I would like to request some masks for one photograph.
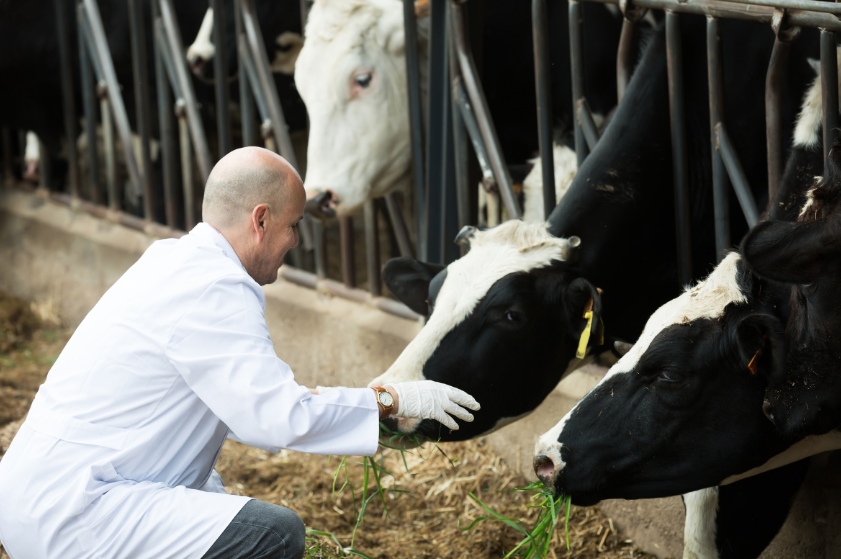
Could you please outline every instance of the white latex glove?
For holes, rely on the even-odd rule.
[[[475,411],[480,409],[479,403],[472,397],[466,393],[451,386],[433,381],[425,380],[421,381],[389,384],[398,395],[398,410],[395,415],[399,417],[436,420],[452,430],[459,430],[458,424],[451,418],[449,414],[468,422],[473,421],[473,416],[461,406]]]

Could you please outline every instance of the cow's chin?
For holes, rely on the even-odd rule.
[[[418,432],[417,428],[422,421],[417,419],[397,418],[388,418],[381,421],[380,443],[387,446],[406,450],[418,447],[425,443],[428,439]]]

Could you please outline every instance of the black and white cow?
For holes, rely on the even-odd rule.
[[[750,519],[772,512],[775,520],[750,525],[762,534],[744,539],[744,523],[733,510],[746,505],[721,500],[734,492],[726,484],[750,478],[732,487],[770,487],[774,482],[792,496],[805,474],[802,458],[841,446],[841,402],[839,348],[833,337],[839,331],[836,259],[841,248],[841,205],[841,158],[834,150],[821,183],[808,192],[808,202],[804,205],[804,192],[812,180],[795,172],[816,164],[823,151],[816,138],[820,130],[820,105],[809,101],[821,97],[818,79],[804,100],[783,188],[771,212],[772,221],[759,224],[744,239],[740,253],[730,253],[707,279],[659,309],[649,320],[643,335],[602,381],[557,426],[542,436],[536,447],[535,471],[546,483],[585,504],[608,498],[646,498],[683,493],[687,508],[686,544],[699,557],[756,557],[780,527],[790,504],[778,491],[771,503],[754,492]],[[803,207],[797,223],[791,221],[793,207]],[[734,555],[728,538],[739,539]],[[696,490],[721,483],[724,487]]]
[[[296,64],[295,80],[310,116],[306,187],[310,198],[329,191],[337,214],[354,214],[364,202],[411,183],[411,155],[402,4],[400,0],[316,0],[308,18],[305,44]],[[494,0],[482,3],[482,57],[478,60],[484,89],[507,162],[525,162],[538,148],[531,31],[530,3]],[[594,111],[605,115],[616,104],[615,59],[622,17],[596,4],[584,3],[582,7],[589,31],[585,36],[588,101]],[[552,32],[549,37],[551,51],[553,108],[559,127],[572,122],[567,2],[549,2],[548,11]],[[426,58],[428,22],[421,19],[419,54]],[[428,83],[422,75],[422,88],[425,92]],[[426,64],[421,63],[422,73],[426,73]]]
[[[598,346],[597,319],[591,325],[590,354],[610,349],[613,339],[636,340],[649,313],[679,293],[673,240],[674,222],[671,152],[664,38],[661,30],[650,38],[632,80],[595,150],[589,156],[544,230],[546,241],[580,237],[581,245],[575,262],[557,256],[520,265],[522,252],[509,236],[486,231],[474,234],[483,249],[472,251],[446,269],[401,258],[388,263],[383,275],[390,291],[416,311],[429,317],[429,322],[388,371],[371,383],[426,378],[448,383],[471,393],[484,406],[472,422],[452,433],[442,432],[433,423],[399,424],[402,432],[423,434],[442,441],[470,439],[533,411],[559,382],[564,373],[586,362],[574,358],[585,324],[583,309],[593,297],[596,314],[604,317],[606,345]],[[711,201],[709,195],[710,164],[705,65],[702,54],[687,48],[684,55],[693,57],[694,64],[686,63],[687,79],[699,85],[687,99],[690,144],[702,155],[690,161],[695,271],[714,260]],[[765,127],[762,106],[750,100],[763,98],[763,69],[751,62],[736,60],[727,67],[726,82],[749,85],[733,100],[740,125],[733,133],[743,142]],[[764,28],[741,22],[730,22],[723,27],[726,52],[768,51]],[[811,80],[813,73],[805,59],[793,52],[788,83],[792,89]],[[703,19],[685,19],[686,45],[703,44]],[[745,157],[745,167],[758,185],[765,172],[765,158]],[[597,287],[603,289],[607,303],[602,314]],[[505,224],[506,231],[517,231],[524,225]],[[793,121],[796,106],[786,108]]]

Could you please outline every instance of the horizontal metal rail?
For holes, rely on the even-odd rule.
[[[772,23],[776,9],[770,6],[719,0],[634,0],[634,5],[640,7],[721,18],[737,19],[755,21],[765,23]],[[786,10],[786,19],[788,24],[794,26],[819,28],[835,31],[841,30],[841,20],[828,13],[814,12],[799,10]],[[621,0],[585,0],[593,2],[618,5]]]

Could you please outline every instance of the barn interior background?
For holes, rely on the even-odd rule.
[[[677,286],[695,279],[690,184],[692,150],[682,52],[703,49],[707,57],[708,124],[716,256],[739,239],[730,235],[756,223],[763,213],[728,129],[724,100],[740,93],[725,91],[722,66],[740,53],[722,52],[722,20],[748,20],[767,26],[772,49],[763,86],[766,117],[767,200],[779,189],[791,125],[780,115],[789,53],[802,30],[819,32],[822,107],[838,107],[836,31],[841,31],[841,5],[807,0],[659,0],[562,2],[537,0],[509,15],[530,28],[523,41],[489,40],[489,30],[507,11],[492,0],[392,2],[401,6],[405,48],[400,54],[406,95],[403,116],[409,125],[409,172],[351,214],[330,191],[317,192],[308,205],[299,247],[290,253],[279,284],[267,287],[267,319],[281,354],[304,382],[326,385],[366,382],[372,371],[384,371],[422,326],[423,317],[390,296],[381,279],[382,264],[391,257],[404,256],[442,265],[455,261],[468,247],[451,242],[464,226],[492,226],[509,219],[547,220],[575,173],[598,146],[609,109],[621,100],[632,77],[646,26],[666,26]],[[38,2],[0,4],[0,65],[5,85],[0,95],[3,189],[0,195],[1,288],[41,308],[39,320],[73,327],[154,239],[181,236],[201,219],[202,187],[215,161],[235,147],[260,144],[285,156],[306,178],[309,119],[293,77],[312,4],[307,0],[85,0]],[[838,543],[838,485],[828,480],[838,467],[835,455],[818,459],[781,534],[761,557],[835,557]],[[500,453],[510,465],[504,476],[490,457],[500,488],[515,485],[507,476],[530,475],[533,438],[566,412],[606,371],[597,365],[569,375],[533,415],[459,452],[476,452],[477,470],[462,476],[482,478],[482,451]],[[659,557],[682,555],[683,506],[674,498],[641,502],[607,502],[602,508],[640,548]],[[609,86],[588,78],[586,60],[593,41],[608,44],[614,80]],[[609,526],[598,517],[591,534],[602,543],[580,545],[588,554],[640,551],[605,539]],[[682,42],[680,20],[706,17],[706,44]],[[597,2],[611,8],[612,28],[594,28],[586,15]],[[823,111],[823,145],[827,152],[838,125],[838,111]],[[463,505],[465,487],[451,494],[442,488],[438,509]],[[568,96],[565,136],[559,133],[556,97]],[[509,73],[510,87],[521,92],[498,91],[493,65]],[[535,149],[511,146],[510,130],[530,136]],[[27,347],[26,335],[7,350],[9,364]],[[250,458],[284,469],[297,458]],[[505,48],[520,54],[525,47],[529,58],[499,59]],[[557,10],[563,10],[567,29],[552,28]],[[263,483],[234,472],[254,492]],[[242,456],[231,454],[229,468],[245,468]],[[44,374],[49,358],[45,354],[33,379]],[[486,552],[500,552],[497,541]]]

